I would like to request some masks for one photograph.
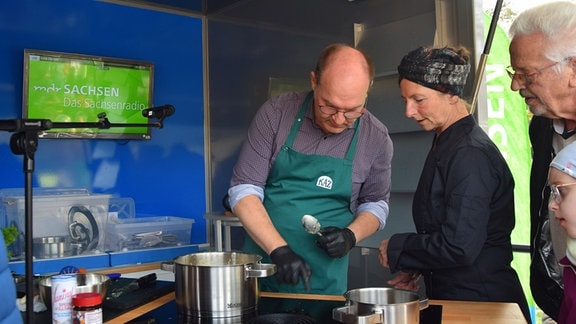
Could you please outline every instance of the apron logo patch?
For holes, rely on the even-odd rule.
[[[332,185],[333,183],[332,179],[328,176],[320,176],[317,181],[316,186],[327,189],[332,189]]]

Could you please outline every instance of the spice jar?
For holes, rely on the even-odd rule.
[[[74,295],[72,299],[73,311],[73,324],[103,324],[102,303],[102,298],[100,293],[92,292],[87,292],[85,293],[81,293]]]

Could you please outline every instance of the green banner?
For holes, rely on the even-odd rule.
[[[486,61],[485,73],[487,93],[487,131],[490,137],[496,144],[504,156],[512,172],[515,182],[515,203],[516,225],[512,235],[512,244],[530,245],[530,212],[529,208],[530,196],[529,190],[531,159],[531,147],[528,134],[529,112],[522,98],[518,93],[511,90],[511,80],[504,69],[511,63],[508,50],[510,41],[505,31],[499,25],[495,32],[491,49]],[[529,279],[530,259],[528,253],[515,253],[513,265],[521,278],[526,295],[531,296],[529,286]],[[491,17],[485,14],[485,27],[487,33]],[[535,304],[529,296],[530,304]]]

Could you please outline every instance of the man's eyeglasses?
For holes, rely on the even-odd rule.
[[[344,117],[349,120],[353,120],[358,118],[365,114],[366,110],[365,106],[364,104],[361,111],[351,111],[343,112]],[[336,114],[341,111],[340,110],[333,107],[324,105],[320,105],[319,108],[322,113],[331,116]]]
[[[560,204],[561,200],[561,195],[560,188],[566,187],[567,186],[576,185],[576,181],[572,183],[563,184],[555,185],[553,184],[549,186],[551,190],[551,196],[557,204]]]
[[[528,85],[534,81],[538,75],[539,75],[544,71],[550,68],[555,66],[560,63],[564,62],[568,59],[564,59],[564,60],[552,63],[552,64],[546,66],[529,73],[519,73],[514,70],[512,66],[510,66],[506,67],[506,71],[509,77],[513,80],[515,79],[513,78],[518,78],[521,82]]]

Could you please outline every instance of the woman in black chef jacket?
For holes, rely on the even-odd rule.
[[[511,173],[499,150],[483,130],[478,126],[461,97],[470,68],[467,49],[435,48],[421,47],[405,55],[398,67],[400,89],[405,105],[405,117],[412,118],[425,130],[435,132],[431,148],[426,159],[413,200],[412,211],[417,233],[398,233],[380,243],[380,263],[397,275],[388,283],[396,288],[417,290],[416,281],[421,274],[424,278],[427,297],[433,299],[505,302],[518,303],[529,323],[530,315],[525,296],[517,274],[510,264],[513,258],[510,234],[515,225],[514,192],[514,181]]]

